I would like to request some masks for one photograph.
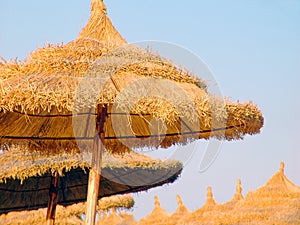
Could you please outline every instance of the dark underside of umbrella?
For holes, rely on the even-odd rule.
[[[147,169],[138,169],[128,172],[128,168],[124,168],[116,170],[112,170],[107,168],[102,171],[106,174],[112,176],[107,178],[102,176],[101,179],[99,191],[99,198],[119,194],[137,192],[145,190],[168,183],[174,182],[180,174],[181,170],[177,171],[174,167],[174,171],[166,171],[163,169],[155,171]],[[0,184],[0,214],[12,211],[32,210],[47,207],[48,202],[49,186],[51,178],[51,173],[47,173],[42,176],[32,177],[23,181],[21,185],[19,180],[9,179],[4,183]],[[77,168],[65,173],[63,177],[59,177],[58,190],[58,204],[65,206],[71,205],[75,203],[86,201],[88,181],[88,167],[85,172],[81,168]],[[143,185],[136,186],[125,184],[129,179],[138,179],[146,183]],[[157,182],[147,184],[146,178],[150,176],[157,180]],[[161,180],[162,177],[168,178],[164,180]],[[135,174],[133,178],[131,173]]]

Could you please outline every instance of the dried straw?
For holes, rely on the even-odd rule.
[[[164,225],[164,221],[170,217],[170,214],[163,209],[161,208],[160,203],[157,196],[155,196],[154,199],[154,208],[150,214],[149,214],[145,217],[141,219],[138,223],[138,225],[150,225],[154,224],[159,225]]]
[[[196,139],[213,137],[229,140],[242,138],[246,134],[258,134],[263,124],[262,112],[252,103],[232,103],[210,95],[207,91],[205,82],[196,78],[187,71],[177,67],[171,62],[148,51],[142,50],[126,43],[112,25],[105,12],[105,7],[101,0],[93,0],[91,7],[91,15],[87,24],[79,34],[77,39],[65,45],[50,45],[32,52],[22,63],[3,61],[0,65],[0,144],[10,145],[15,144],[33,150],[58,152],[74,150],[78,144],[74,139],[81,139],[85,147],[90,144],[85,143],[93,138],[94,133],[86,133],[85,126],[77,127],[78,131],[74,134],[74,116],[78,120],[86,122],[88,112],[94,113],[93,108],[97,104],[108,104],[110,114],[117,118],[120,129],[116,134],[111,116],[107,125],[105,147],[112,152],[122,153],[131,148],[150,147],[168,147],[174,144],[186,144]],[[164,129],[151,130],[150,123],[155,120],[159,121]],[[94,127],[89,127],[89,131],[94,131]],[[121,112],[122,116],[116,116]],[[120,140],[125,140],[126,144]]]
[[[262,224],[260,225],[269,224],[283,225],[290,224],[300,224],[300,188],[287,179],[284,173],[284,165],[282,162],[279,169],[263,186],[258,188],[257,190],[248,192],[244,199],[241,193],[241,187],[240,180],[237,181],[236,192],[231,200],[224,204],[215,205],[211,198],[211,194],[209,194],[207,201],[201,208],[185,218],[179,224],[199,224],[197,223],[206,224],[227,224],[225,225],[234,224]],[[211,202],[213,207],[207,207],[209,202]]]
[[[59,182],[58,204],[65,206],[80,202],[86,201],[86,197],[88,180],[88,173],[90,169],[90,165],[91,155],[87,153],[75,154],[45,155],[38,153],[23,152],[17,149],[0,153],[0,196],[0,213],[6,213],[12,211],[28,209],[37,209],[47,206],[50,178],[51,174],[56,172],[60,173]],[[168,161],[154,160],[149,157],[140,155],[132,152],[123,156],[119,155],[112,156],[112,155],[105,153],[103,157],[102,172],[99,190],[99,198],[111,195],[138,192],[168,183],[174,182],[182,171],[182,165],[177,161]],[[114,207],[107,202],[103,207]],[[129,207],[130,205],[126,206],[124,202],[124,207]]]
[[[43,207],[43,209],[27,211],[17,212],[11,212],[5,215],[5,214],[0,216],[1,224],[20,225],[25,225],[30,224],[34,225],[39,224],[43,224],[46,214],[47,209]],[[55,224],[64,225],[70,224],[77,225],[83,224],[83,221],[81,219],[81,215],[85,213],[85,205],[81,203],[65,207],[58,205],[56,211],[56,219]],[[104,210],[106,211],[112,209],[120,209],[129,208],[133,207],[134,201],[131,195],[125,195],[123,196],[115,196],[103,198],[98,202],[97,210]],[[120,222],[124,218],[120,217],[118,217]]]

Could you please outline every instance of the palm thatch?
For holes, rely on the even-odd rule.
[[[77,39],[65,45],[46,46],[31,53],[23,62],[19,63],[13,61],[0,63],[0,144],[8,146],[15,144],[34,150],[51,152],[76,150],[79,142],[80,149],[89,149],[94,137],[95,105],[99,104],[108,105],[108,116],[104,144],[107,150],[120,153],[136,147],[168,147],[175,143],[186,144],[196,139],[213,137],[230,140],[242,138],[246,134],[258,134],[263,124],[262,114],[253,103],[232,103],[209,94],[206,89],[206,84],[188,72],[176,66],[171,62],[150,52],[127,44],[115,29],[106,15],[105,8],[101,0],[93,0],[91,7],[91,16],[87,24],[78,35]]]
[[[207,201],[202,207],[177,223],[173,223],[172,225],[179,224],[201,224],[205,225],[216,224],[221,224],[228,225],[232,224],[263,225],[268,224],[285,225],[300,224],[300,187],[296,186],[289,180],[288,180],[284,174],[284,165],[282,162],[278,171],[261,187],[254,191],[248,192],[244,198],[241,194],[241,190],[240,179],[237,182],[236,192],[231,200],[224,204],[216,204],[211,197],[211,191],[208,191]]]
[[[181,221],[185,218],[190,215],[190,213],[188,209],[184,206],[182,201],[179,195],[176,196],[177,204],[178,206],[176,210],[169,218],[165,219],[164,224],[167,225],[172,225],[180,223],[179,221]]]
[[[16,212],[9,212],[11,213],[1,215],[0,218],[1,223],[13,225],[17,224],[20,225],[25,225],[29,224],[34,225],[39,224],[43,224],[46,216],[46,209],[44,209]],[[66,207],[60,206],[57,207],[57,215],[56,224],[60,225],[71,224],[76,225],[83,224],[81,217],[85,210],[83,202],[82,203],[76,204]],[[121,196],[117,196],[105,197],[99,200],[98,204],[97,209],[101,211],[107,211],[113,209],[121,209],[125,208],[129,209],[133,207],[134,203],[133,197],[129,195],[125,195]],[[120,217],[120,221],[127,220],[123,217]]]
[[[88,181],[88,173],[90,169],[90,165],[89,161],[91,156],[87,154],[75,154],[45,155],[38,153],[34,154],[26,152],[22,152],[18,149],[7,151],[0,154],[0,213],[5,213],[12,211],[26,210],[47,207],[50,180],[52,175],[57,172],[59,173],[58,198],[58,204],[65,206],[86,201]],[[105,153],[103,157],[102,172],[102,176],[99,189],[99,198],[119,194],[141,191],[175,181],[181,172],[182,168],[182,164],[177,161],[166,161],[154,160],[148,157],[131,152],[123,156],[119,155],[113,156],[109,154]],[[102,209],[113,206],[105,203]]]
[[[4,214],[0,215],[0,218],[1,224],[14,225],[38,225],[45,224],[45,221],[47,210],[48,209],[42,208],[41,209],[29,211],[13,212],[7,213],[9,214]],[[61,206],[57,206],[57,219],[55,224],[58,225],[79,225],[83,224],[83,222],[80,218],[75,215],[70,214],[67,212],[65,207]]]
[[[234,209],[230,214],[225,221],[229,224],[236,223],[263,224],[276,224],[281,225],[296,224],[300,224],[300,188],[291,182],[284,174],[284,163],[280,163],[279,169],[265,184],[254,191],[251,191],[246,194],[245,199],[237,203],[236,207]]]
[[[160,203],[157,196],[155,196],[154,199],[154,207],[151,213],[146,216],[143,218],[138,222],[138,225],[151,225],[153,224],[162,225],[166,224],[163,222],[168,219],[170,216],[171,215],[167,212],[162,208],[161,209]]]

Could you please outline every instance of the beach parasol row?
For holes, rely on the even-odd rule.
[[[25,151],[49,154],[69,153],[90,154],[90,163],[87,204],[87,224],[94,224],[95,213],[99,187],[103,150],[113,153],[126,154],[133,148],[166,148],[174,144],[187,144],[194,140],[213,137],[226,140],[241,139],[245,135],[259,133],[263,123],[262,114],[253,103],[231,103],[208,93],[205,82],[197,78],[187,71],[178,67],[168,60],[127,43],[115,29],[106,14],[106,8],[101,0],[92,0],[90,18],[76,39],[65,45],[48,45],[33,52],[22,62],[9,61],[0,63],[0,143],[7,151],[15,146]],[[57,193],[50,194],[48,219],[53,223]],[[51,187],[56,187],[59,179],[58,173],[52,173]]]
[[[135,224],[140,225],[148,225],[146,224],[160,225],[201,224],[205,225],[212,224],[260,224],[258,225],[271,224],[285,225],[288,224],[299,224],[300,220],[300,188],[291,182],[284,174],[284,164],[280,163],[279,170],[262,186],[253,191],[249,191],[243,198],[240,178],[237,180],[235,193],[231,200],[223,204],[219,204],[214,200],[211,187],[207,187],[206,192],[206,201],[200,208],[193,212],[189,212],[182,204],[182,201],[177,198],[178,206],[177,210],[172,215],[168,214],[165,210],[159,207],[159,203],[157,197],[154,198],[155,205],[152,212]]]

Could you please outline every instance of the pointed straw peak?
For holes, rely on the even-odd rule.
[[[239,179],[237,179],[236,184],[236,190],[234,195],[232,199],[232,201],[237,201],[243,199],[242,192],[241,180]]]
[[[278,172],[284,174],[284,166],[285,166],[284,162],[281,162],[279,168]]]
[[[76,40],[87,40],[92,41],[103,44],[103,46],[109,50],[116,47],[120,46],[126,43],[126,42],[123,38],[114,27],[109,19],[106,14],[106,7],[102,0],[91,0],[90,12],[91,11],[89,20],[85,26],[80,32]]]
[[[212,204],[216,204],[213,198],[212,188],[209,186],[206,188],[206,200],[205,204],[210,204],[208,205]]]
[[[160,207],[160,203],[158,197],[159,196],[154,196],[154,207]]]
[[[91,12],[97,11],[101,12],[106,13],[106,7],[103,2],[103,0],[92,0],[91,3],[91,4],[90,8]]]
[[[178,195],[176,195],[176,198],[178,207],[182,207],[183,205],[183,203],[180,196]]]
[[[209,185],[206,189],[206,198],[209,199],[213,198],[212,189]]]
[[[236,184],[236,194],[241,195],[242,193],[241,180],[239,179],[237,179]]]

